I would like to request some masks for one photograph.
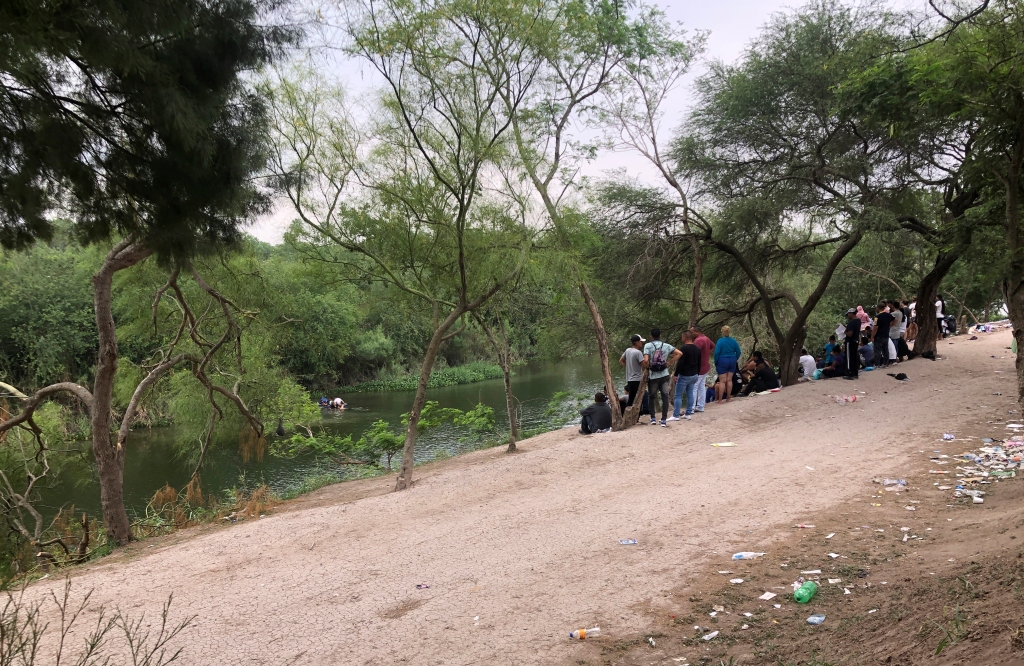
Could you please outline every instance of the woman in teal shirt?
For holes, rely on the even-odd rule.
[[[738,370],[738,360],[741,354],[740,346],[731,336],[731,328],[727,325],[721,328],[722,337],[716,343],[713,355],[718,376],[715,386],[716,400],[720,401],[724,398],[728,403],[731,399],[733,376]]]

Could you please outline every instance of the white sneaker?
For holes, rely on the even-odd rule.
[[[667,418],[667,421],[676,421],[680,420],[679,417],[674,416]]]
[[[682,419],[687,420],[692,420],[692,416],[690,415],[684,415],[682,418]]]

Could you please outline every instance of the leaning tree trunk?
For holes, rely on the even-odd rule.
[[[701,314],[701,308],[700,301],[704,258],[701,253],[701,246],[699,240],[691,234],[690,236],[691,245],[694,255],[694,278],[691,299],[691,304],[688,324],[688,328],[691,329],[696,326]]]
[[[647,386],[649,375],[648,369],[644,367],[641,380],[634,400],[634,404],[627,408],[622,417],[623,423],[621,429],[625,429],[636,424],[639,418],[640,410],[642,409],[643,397]],[[651,405],[652,409],[653,416],[653,405]]]
[[[423,361],[412,406],[410,410],[400,466],[396,482],[396,491],[411,488],[414,463],[415,442],[418,434],[418,423],[420,419],[422,410],[426,402],[426,395],[431,373],[441,346],[446,339],[447,333],[463,313],[463,309],[459,308],[455,310],[442,322],[438,325],[430,339]]]
[[[928,352],[935,354],[937,350],[937,342],[940,330],[934,308],[941,282],[949,272],[961,254],[962,249],[958,246],[949,252],[941,252],[937,255],[933,269],[923,277],[919,285],[917,295],[916,315],[918,327],[913,350],[916,356]]]
[[[612,413],[612,422],[613,430],[627,429],[631,424],[624,423],[609,363],[609,351],[606,332],[600,312],[586,282],[581,281],[579,287],[583,298],[591,314],[594,323],[603,376]]]

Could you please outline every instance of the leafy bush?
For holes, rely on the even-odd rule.
[[[501,378],[503,374],[499,365],[482,362],[473,362],[462,366],[441,369],[432,371],[428,386],[433,388],[472,383],[485,380]],[[417,389],[418,375],[407,375],[401,377],[385,378],[359,383],[347,389],[354,392],[377,392],[410,391]]]

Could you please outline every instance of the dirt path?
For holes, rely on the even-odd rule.
[[[978,419],[977,402],[1012,401],[1014,376],[1006,331],[939,347],[950,357],[936,362],[917,360],[900,367],[913,381],[901,384],[882,372],[864,373],[859,381],[830,380],[788,388],[778,394],[711,406],[692,421],[585,438],[565,430],[524,441],[525,452],[511,457],[485,450],[450,462],[406,492],[340,503],[349,491],[342,486],[326,489],[313,498],[322,504],[198,535],[180,544],[137,549],[138,557],[102,562],[76,576],[76,589],[95,588],[94,602],[152,616],[172,591],[177,613],[199,616],[185,636],[188,664],[546,664],[571,659],[583,649],[566,638],[571,628],[599,625],[609,635],[633,636],[647,627],[650,607],[668,603],[673,590],[701,569],[704,559],[740,550],[768,550],[781,528],[860,496],[870,477],[896,474],[944,429]],[[858,393],[857,404],[840,406],[829,395]],[[32,594],[45,593],[53,584],[49,580],[32,587]],[[735,441],[735,448],[713,448],[711,442]],[[620,546],[623,538],[637,538],[639,546]]]

